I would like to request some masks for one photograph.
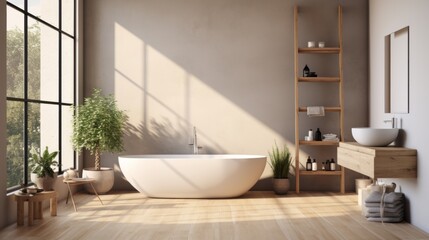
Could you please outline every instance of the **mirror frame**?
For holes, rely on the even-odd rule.
[[[385,37],[385,113],[409,113],[409,25],[386,36]]]

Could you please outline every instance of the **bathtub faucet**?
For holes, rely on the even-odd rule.
[[[199,149],[203,147],[198,146],[197,135],[196,127],[194,125],[193,130],[193,140],[191,144],[189,145],[193,145],[193,152],[194,154],[198,154],[199,153]]]

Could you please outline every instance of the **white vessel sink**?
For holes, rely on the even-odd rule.
[[[389,128],[352,128],[352,135],[355,140],[360,144],[365,146],[376,147],[381,147],[389,145],[391,143],[397,138],[399,129],[395,128],[387,129]]]

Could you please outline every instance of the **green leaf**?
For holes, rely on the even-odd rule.
[[[292,158],[290,153],[286,145],[284,145],[282,150],[281,151],[278,147],[276,142],[275,144],[272,148],[271,152],[269,152],[270,161],[268,162],[273,172],[273,177],[276,178],[288,178],[288,175],[292,166]]]
[[[101,90],[95,89],[91,97],[84,99],[84,105],[76,106],[72,109],[75,111],[72,124],[73,128],[72,140],[73,148],[79,152],[83,149],[89,150],[91,154],[95,154],[97,152],[118,152],[123,151],[123,142],[122,137],[125,124],[127,120],[127,116],[124,111],[119,110],[116,105],[116,101],[112,95],[104,96],[101,94]]]
[[[58,166],[58,162],[54,160],[58,153],[57,151],[50,153],[49,152],[48,148],[47,146],[42,154],[38,153],[34,146],[33,145],[29,153],[31,153],[29,161],[30,161],[30,167],[32,168],[32,172],[37,174],[39,178],[40,177],[44,177],[47,175],[51,177],[53,177],[54,171],[52,167]]]

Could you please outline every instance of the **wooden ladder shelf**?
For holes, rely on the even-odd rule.
[[[345,179],[344,168],[342,167],[337,171],[307,171],[300,169],[300,149],[301,145],[322,147],[331,146],[338,146],[339,142],[317,141],[305,141],[299,137],[300,124],[299,124],[301,112],[307,112],[307,106],[301,106],[299,100],[299,85],[303,83],[333,83],[338,84],[338,92],[339,106],[328,106],[323,108],[328,115],[331,112],[339,114],[339,126],[340,134],[339,138],[341,142],[343,141],[344,131],[344,116],[343,93],[343,74],[342,57],[343,53],[342,32],[342,8],[340,4],[338,7],[338,39],[339,47],[311,48],[300,48],[298,45],[298,18],[299,10],[298,6],[295,6],[294,11],[294,44],[295,90],[294,88],[295,96],[295,161],[296,192],[300,193],[300,176],[313,176],[317,175],[322,176],[340,176],[340,192],[345,193]],[[338,76],[306,77],[300,76],[299,65],[299,54],[333,54],[338,55]]]

